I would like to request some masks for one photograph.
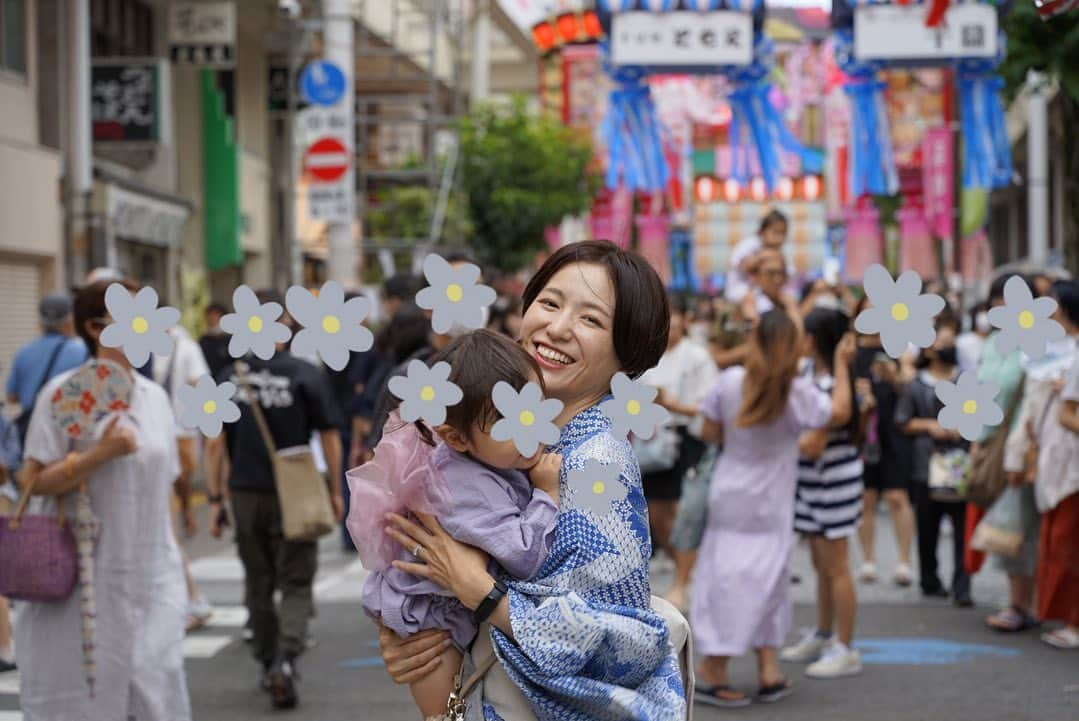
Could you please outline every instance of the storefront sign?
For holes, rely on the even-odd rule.
[[[115,185],[108,185],[106,197],[106,213],[108,220],[108,229],[114,237],[162,247],[178,248],[181,242],[184,224],[190,211],[184,206],[125,189]]]
[[[961,58],[993,58],[999,53],[997,5],[980,3],[952,4],[941,26],[931,28],[925,26],[926,4],[897,5],[862,5],[855,8],[854,27],[854,48],[858,60],[925,61]]]
[[[235,6],[233,2],[173,2],[169,5],[168,32],[171,59],[175,62],[186,62],[196,64],[232,65],[235,55],[236,27]]]
[[[753,49],[752,18],[746,13],[725,11],[703,12],[626,12],[613,15],[610,39],[612,60],[615,65],[704,66],[735,65],[747,65],[752,61]]]
[[[156,61],[114,63],[109,61],[94,62],[92,70],[92,84],[91,95],[94,142],[155,142],[161,140],[159,126],[161,115],[161,70]]]

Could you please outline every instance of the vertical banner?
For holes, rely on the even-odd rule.
[[[953,236],[954,176],[953,136],[950,129],[942,127],[929,130],[923,141],[923,178],[925,213],[932,233],[939,238],[950,243]]]

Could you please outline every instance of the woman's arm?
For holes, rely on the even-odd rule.
[[[416,524],[397,514],[389,514],[386,519],[391,523],[386,532],[406,548],[412,549],[420,547],[419,562],[394,561],[393,565],[400,570],[431,581],[450,592],[467,608],[475,610],[495,586],[495,580],[487,570],[489,558],[486,553],[458,541],[448,534],[434,516],[416,513],[422,524]],[[509,615],[508,598],[503,598],[489,618],[489,622],[510,638],[514,637]]]
[[[1079,401],[1073,400],[1064,400],[1061,405],[1059,420],[1062,426],[1073,433],[1079,434]]]
[[[800,456],[812,460],[820,459],[827,445],[828,437],[828,429],[814,429],[803,433],[799,438],[799,452]]]
[[[118,417],[114,417],[99,440],[87,451],[80,453],[74,452],[63,459],[46,465],[35,459],[29,458],[19,476],[20,484],[25,489],[32,484],[35,495],[60,496],[73,491],[91,474],[104,464],[112,459],[135,452],[137,445],[133,431],[129,428],[117,426]]]
[[[723,440],[723,425],[721,422],[712,420],[704,416],[701,432],[701,440],[706,443],[711,444],[722,444]]]
[[[850,364],[856,351],[856,343],[853,333],[847,333],[837,346],[834,354],[833,365],[834,384],[832,391],[832,413],[826,426],[833,428],[843,426],[850,421],[853,400],[851,390],[852,384],[850,372]]]

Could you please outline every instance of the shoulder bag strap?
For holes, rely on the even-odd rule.
[[[251,407],[264,442],[271,456],[276,454],[276,447],[262,411],[260,401],[249,382],[247,374],[241,368],[239,362],[234,362],[233,366],[236,371],[241,384],[246,390],[249,400],[249,404]]]
[[[1026,379],[1024,375],[1019,387],[1016,390],[1011,400],[1003,421],[1000,427],[1006,435],[1012,423],[1015,414],[1024,395]]]
[[[455,680],[455,688],[448,698],[446,713],[443,717],[451,721],[462,721],[465,716],[465,703],[469,695],[490,670],[497,660],[493,651],[477,665],[475,670],[467,679],[462,681],[462,677],[459,672]]]
[[[33,490],[40,472],[28,483],[21,496],[19,501],[12,514],[8,522],[10,530],[17,530],[20,524],[21,519],[29,500],[33,494]],[[65,520],[63,506],[63,501],[67,494],[56,497],[57,519],[58,524],[62,526]],[[66,458],[61,462],[66,462]]]

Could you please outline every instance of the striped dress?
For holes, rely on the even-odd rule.
[[[795,511],[795,529],[799,532],[834,539],[848,537],[856,531],[862,517],[863,463],[849,428],[830,430],[826,448],[818,459],[799,458]],[[823,375],[814,380],[817,387],[830,394],[834,379],[829,375]]]

